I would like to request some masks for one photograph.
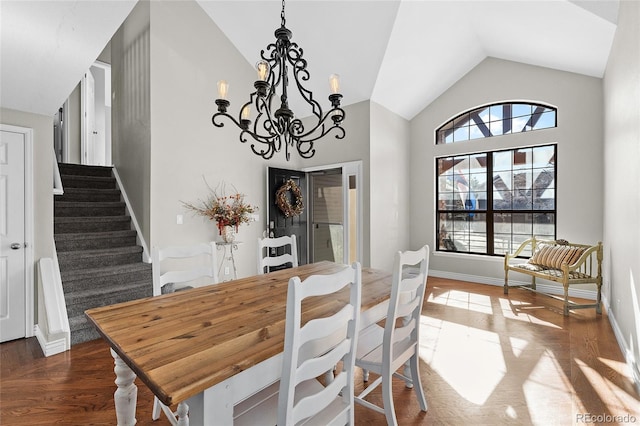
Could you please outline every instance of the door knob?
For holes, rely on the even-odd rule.
[[[12,243],[10,247],[11,249],[16,250],[20,249],[22,245],[23,244],[17,243]]]

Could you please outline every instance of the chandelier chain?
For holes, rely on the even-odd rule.
[[[283,0],[282,3],[281,20],[281,26],[284,27],[286,26],[285,11],[285,0]]]

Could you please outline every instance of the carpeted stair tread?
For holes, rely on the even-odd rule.
[[[61,179],[63,184],[63,188],[84,188],[109,189],[116,189],[116,181],[114,177],[92,176],[68,175],[61,175]]]
[[[115,276],[124,275],[136,272],[147,272],[151,273],[151,264],[149,263],[140,262],[138,263],[121,265],[102,267],[61,272],[63,280],[63,286],[65,281],[78,280],[108,276]]]
[[[71,175],[94,176],[101,176],[108,177],[112,176],[112,167],[108,166],[93,166],[77,164],[67,163],[58,163],[58,167],[61,175]]]
[[[72,240],[93,239],[106,238],[122,236],[136,236],[136,230],[122,230],[120,231],[101,232],[81,233],[70,233],[56,234],[55,237],[56,241]]]
[[[69,270],[61,271],[63,287],[65,294],[78,291],[83,291],[90,288],[105,288],[117,285],[135,282],[146,281],[151,292],[152,287],[152,272],[150,266],[145,267],[139,265],[150,265],[139,262],[140,263],[112,266],[104,266],[96,268]],[[109,268],[117,268],[112,270]]]
[[[74,202],[56,201],[54,204],[54,214],[58,217],[77,217],[100,216],[120,216],[125,214],[126,210],[126,204],[120,201],[116,202]]]
[[[75,217],[54,217],[54,234],[60,234],[95,232],[105,232],[130,230],[131,224],[131,217],[126,215],[120,215],[116,216],[97,216]]]
[[[91,202],[100,201],[121,201],[121,195],[119,189],[80,188],[65,187],[62,195],[56,197],[56,201],[93,201]]]
[[[132,230],[123,230],[121,231],[113,231],[81,234],[79,233],[70,233],[54,234],[55,245],[58,252],[85,250],[101,249],[136,245],[136,231]]]
[[[101,249],[59,252],[58,259],[61,270],[66,272],[74,270],[88,269],[129,264],[134,264],[142,261],[142,246],[129,246]]]
[[[88,309],[120,303],[152,296],[152,288],[147,281],[139,281],[135,282],[128,282],[97,289],[89,289],[82,291],[71,292],[65,294],[65,300],[69,317],[73,317],[82,314]]]
[[[131,282],[127,281],[106,287],[93,288],[77,291],[70,292],[65,294],[65,298],[68,307],[76,303],[80,300],[91,299],[95,299],[95,304],[91,307],[104,306],[109,304],[101,304],[106,295],[122,294],[123,293],[137,291],[141,289],[146,289],[148,286],[148,282],[142,281]],[[148,289],[152,293],[152,287]]]

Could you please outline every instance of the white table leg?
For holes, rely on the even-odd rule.
[[[189,409],[188,405],[184,402],[178,403],[177,412],[178,421],[177,425],[180,426],[189,426],[189,416],[188,418]]]
[[[110,353],[114,359],[114,369],[116,376],[115,384],[117,385],[117,389],[114,394],[115,407],[118,426],[132,426],[136,424],[135,413],[137,401],[137,387],[134,383],[136,375],[126,364],[112,348]]]

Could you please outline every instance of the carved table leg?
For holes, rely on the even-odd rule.
[[[134,382],[136,375],[125,363],[113,349],[111,349],[111,354],[114,359],[114,369],[116,376],[115,384],[117,385],[117,389],[114,394],[115,407],[118,426],[132,426],[136,424],[135,413],[137,401],[137,387]]]
[[[180,426],[189,426],[189,419],[188,414],[189,408],[187,404],[183,402],[182,402],[178,404],[177,411],[178,422],[177,425]]]

